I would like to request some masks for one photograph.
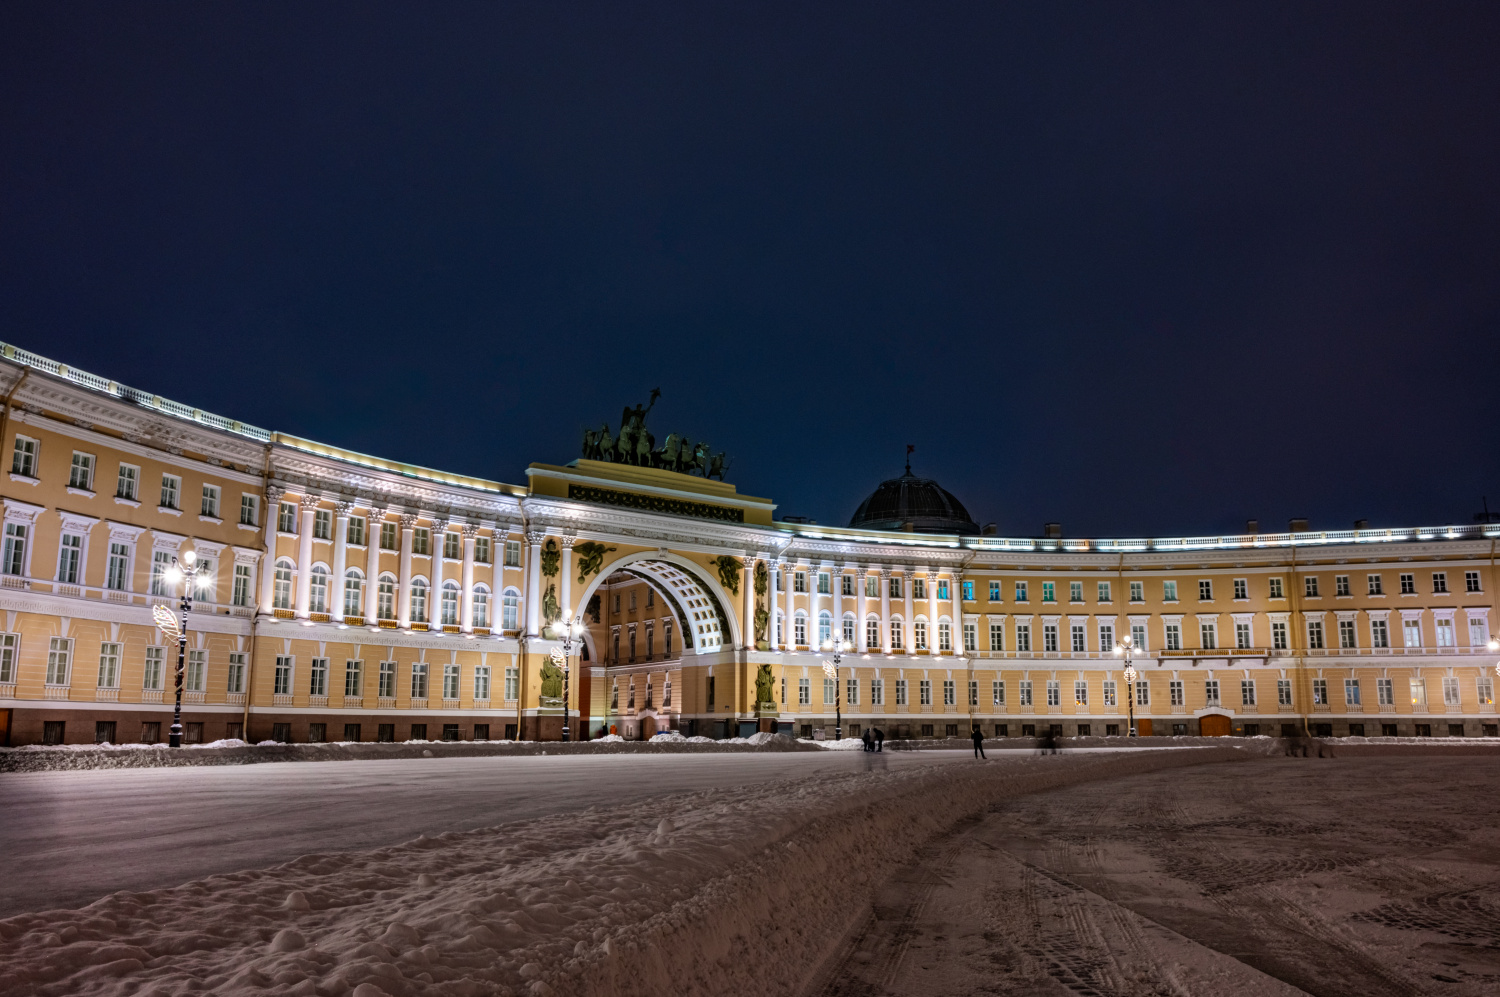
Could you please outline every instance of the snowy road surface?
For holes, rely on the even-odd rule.
[[[801,775],[856,771],[865,763],[863,752],[766,753],[448,759],[272,764],[220,767],[0,774],[0,917],[44,909],[81,906],[113,891],[157,889],[214,874],[271,866],[311,852],[367,849],[409,840],[424,832],[464,830],[593,807],[631,804],[670,793],[744,785]],[[970,761],[968,751],[884,752],[892,769],[921,762]]]

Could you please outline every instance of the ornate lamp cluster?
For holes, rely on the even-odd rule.
[[[182,727],[181,718],[185,663],[187,615],[192,610],[192,598],[196,588],[206,586],[209,582],[208,564],[199,562],[195,552],[190,550],[173,557],[172,565],[163,572],[164,583],[173,586],[182,585],[180,604],[181,621],[166,606],[159,604],[153,609],[153,619],[164,636],[178,645],[178,654],[175,672],[175,700],[173,720],[169,735],[168,747],[182,747]]]
[[[1133,707],[1135,695],[1134,686],[1138,673],[1133,664],[1133,656],[1134,650],[1132,637],[1126,636],[1114,647],[1114,653],[1118,656],[1123,656],[1125,663],[1123,674],[1126,684],[1127,702],[1129,719],[1128,734],[1132,737],[1137,735],[1136,727],[1133,716]]]

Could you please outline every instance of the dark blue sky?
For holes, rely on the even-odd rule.
[[[9,3],[0,8],[0,337],[87,369],[258,424],[410,462],[521,483],[527,462],[571,460],[584,422],[598,424],[662,387],[652,428],[707,438],[734,457],[730,480],[794,513],[840,524],[915,443],[914,469],[943,481],[981,521],[1024,536],[1057,519],[1069,534],[1171,534],[1279,527],[1296,514],[1324,527],[1470,521],[1484,493],[1500,508],[1495,436],[1500,386],[1500,4],[888,4],[363,4]]]

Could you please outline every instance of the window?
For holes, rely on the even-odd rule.
[[[474,678],[474,699],[480,701],[489,701],[491,692],[491,674],[490,667],[486,665],[481,665],[475,667]]]
[[[16,682],[17,674],[17,657],[19,641],[19,635],[14,633],[0,633],[0,684],[11,684]]]
[[[1481,617],[1473,617],[1469,619],[1470,647],[1481,648],[1486,646],[1489,638],[1487,620]]]
[[[57,579],[59,583],[77,584],[79,580],[82,543],[82,536],[77,534],[63,533],[59,541],[59,557]]]
[[[840,591],[843,596],[852,596],[855,594],[854,587],[855,577],[847,574],[843,574],[838,577],[840,577]]]
[[[1205,700],[1207,706],[1220,706],[1220,683],[1218,679],[1205,679]]]
[[[893,650],[899,650],[903,649],[903,632],[902,623],[898,618],[890,623],[890,640],[889,647]]]
[[[963,638],[965,651],[969,652],[973,652],[977,651],[977,624],[972,622],[965,622],[963,625]]]
[[[1306,576],[1304,579],[1304,593],[1306,598],[1320,598],[1318,576]]]
[[[1131,628],[1132,645],[1136,648],[1138,652],[1144,653],[1148,651],[1147,636],[1147,629],[1144,621],[1140,622],[1131,622]]]
[[[504,697],[506,701],[516,701],[519,696],[519,668],[515,666],[506,666],[504,674]],[[615,697],[617,706],[617,691]]]
[[[964,580],[961,585],[961,593],[962,601],[967,602],[975,601],[975,592],[973,580]]]
[[[819,594],[832,594],[831,575],[827,572],[819,572],[817,576],[817,590]]]
[[[291,656],[277,655],[275,661],[275,667],[273,681],[273,694],[280,695],[290,695],[292,690],[292,681],[294,666],[294,660]]]
[[[870,701],[871,705],[880,706],[884,706],[884,680],[878,679],[872,679],[870,684],[871,694]]]
[[[1469,593],[1477,593],[1481,592],[1480,581],[1480,573],[1477,571],[1465,571],[1465,591]]]
[[[837,693],[836,684],[834,678],[825,677],[823,685],[823,705],[834,705]]]
[[[428,586],[425,580],[419,578],[412,581],[410,592],[410,618],[413,623],[427,623],[427,596]]]
[[[1314,705],[1329,705],[1326,679],[1320,678],[1314,678],[1312,681],[1312,695]]]
[[[347,519],[345,542],[350,545],[360,546],[364,544],[365,528],[365,521],[363,517],[352,516]]]
[[[1336,597],[1350,596],[1349,575],[1335,575],[1335,591]]]
[[[1018,684],[1018,695],[1019,705],[1025,707],[1033,706],[1033,692],[1031,679],[1020,680]]]
[[[848,705],[858,705],[859,701],[859,681],[855,678],[850,678],[846,680],[846,701]]]
[[[1422,646],[1420,620],[1407,618],[1403,620],[1404,646],[1408,648],[1418,648]]]
[[[485,564],[489,564],[491,559],[491,542],[489,537],[475,537],[475,559],[476,563]]]
[[[1001,602],[1001,584],[998,580],[989,582],[989,592],[988,597],[991,602]]]
[[[328,570],[320,565],[315,565],[311,571],[309,581],[309,612],[323,614],[327,612],[328,580]]]
[[[1451,677],[1443,677],[1442,682],[1444,704],[1447,706],[1457,706],[1461,705],[1458,679]]]
[[[219,518],[220,488],[206,483],[202,488],[200,508],[200,515],[211,518]]]
[[[1163,597],[1164,601],[1173,602],[1177,601],[1177,585],[1176,581],[1164,581],[1163,586]]]
[[[1070,602],[1083,602],[1083,585],[1081,581],[1074,581],[1069,583],[1070,587]]]
[[[295,503],[287,502],[280,502],[278,513],[278,532],[288,534],[296,534],[297,508]]]
[[[1115,646],[1114,627],[1112,624],[1102,623],[1099,626],[1099,651],[1106,653],[1112,652]]]
[[[875,619],[870,619],[866,621],[866,633],[865,637],[868,648],[872,650],[880,648],[879,621]]]
[[[1386,706],[1394,706],[1393,680],[1386,678],[1377,678],[1377,697],[1379,705]]]
[[[1389,636],[1387,622],[1383,619],[1376,619],[1371,621],[1371,628],[1372,648],[1389,648]]]
[[[13,455],[12,473],[26,477],[37,478],[37,457],[39,444],[37,440],[17,435]]]
[[[333,520],[332,510],[318,509],[314,512],[313,535],[315,539],[324,540],[331,540]]]
[[[1357,643],[1355,631],[1355,621],[1346,619],[1340,619],[1339,626],[1340,649],[1352,649],[1357,647]]]
[[[1015,584],[1015,601],[1020,602],[1024,602],[1028,601],[1028,583],[1024,581],[1017,581]]]
[[[818,635],[819,647],[832,641],[832,622],[831,613],[825,610],[819,612],[818,617]]]
[[[855,639],[855,621],[852,616],[847,616],[842,620],[841,633],[841,638],[852,646]]]
[[[1107,581],[1102,581],[1097,583],[1097,600],[1102,603],[1106,603],[1111,601],[1111,583]]]
[[[165,653],[165,647],[159,646],[148,646],[145,650],[145,656],[143,676],[143,690],[160,690],[163,686],[163,676]]]
[[[864,580],[864,588],[865,596],[869,598],[879,598],[879,580],[877,576],[873,574],[866,574]]]
[[[1130,599],[1131,603],[1137,603],[1144,602],[1144,583],[1139,581],[1132,581],[1129,583]]]
[[[1071,648],[1074,653],[1086,652],[1086,636],[1085,625],[1082,623],[1074,623],[1070,625]]]
[[[807,592],[807,587],[806,572],[799,571],[794,573],[794,584],[793,591],[796,593],[803,593]]]
[[[181,478],[177,476],[164,474],[161,479],[160,498],[160,507],[176,510],[180,508]]]
[[[344,583],[344,595],[342,611],[342,615],[346,617],[363,617],[363,575],[358,569],[351,568],[346,571]]]
[[[459,700],[461,674],[459,665],[455,663],[444,664],[443,679],[443,698],[447,700]]]
[[[1248,580],[1244,578],[1237,578],[1233,580],[1233,598],[1238,601],[1248,599]]]
[[[377,684],[377,695],[381,698],[391,699],[395,697],[396,661],[382,661],[379,665]]]
[[[1017,624],[1015,629],[1016,631],[1016,650],[1020,652],[1031,652],[1031,629],[1030,624]]]
[[[428,698],[428,665],[424,662],[416,662],[412,664],[411,675],[411,698],[417,700],[424,700]]]
[[[239,519],[239,524],[251,526],[258,526],[258,496],[242,492]]]
[[[418,527],[413,530],[412,552],[416,555],[426,556],[430,555],[431,533],[429,528]]]
[[[943,680],[943,705],[950,706],[956,705],[956,695],[955,684],[953,680]]]
[[[72,455],[72,460],[70,470],[69,487],[82,490],[93,491],[94,455],[75,451]]]
[[[670,707],[672,704],[672,687],[670,673],[664,678],[663,685],[663,699],[662,703],[664,707]],[[785,678],[783,677],[781,684],[781,701],[784,706],[785,703]]]
[[[1047,680],[1046,685],[1047,706],[1051,707],[1060,705],[1060,683],[1056,680]]]
[[[1075,680],[1074,687],[1075,705],[1088,705],[1088,689],[1086,680]]]
[[[460,595],[459,588],[456,582],[450,580],[444,582],[441,590],[440,623],[445,626],[457,626],[459,618],[459,601]]]
[[[511,587],[502,594],[502,629],[509,630],[518,630],[519,604],[519,591]]]
[[[993,622],[989,626],[989,634],[990,636],[989,647],[992,652],[999,652],[1004,650],[1004,628],[1003,623]]]
[[[1288,637],[1287,624],[1283,621],[1274,621],[1271,623],[1272,637],[1272,645],[1274,650],[1284,650],[1288,649]]]
[[[245,674],[246,668],[244,652],[231,652],[228,656],[226,691],[231,694],[241,694],[245,692]]]
[[[377,618],[383,620],[395,620],[394,600],[396,580],[392,574],[384,573],[377,579]]]
[[[1278,706],[1292,706],[1292,688],[1291,681],[1287,679],[1277,679],[1278,701]]]
[[[1310,620],[1307,625],[1307,636],[1309,649],[1324,649],[1324,644],[1323,626],[1321,620]]]
[[[908,692],[907,681],[899,678],[896,682],[896,705],[907,705],[908,701]]]
[[[1432,576],[1433,594],[1445,594],[1448,592],[1446,572],[1434,572]]]
[[[1236,649],[1249,649],[1253,647],[1252,626],[1251,622],[1235,622]]]
[[[396,523],[382,522],[379,525],[379,547],[384,550],[397,550],[399,545]]]
[[[127,587],[128,579],[128,569],[130,549],[126,544],[112,542],[108,559],[105,584],[108,589],[123,591]]]
[[[1054,623],[1044,623],[1043,627],[1044,639],[1044,652],[1058,652],[1058,625]]]
[[[489,601],[489,591],[482,586],[475,588],[472,597],[472,605],[471,610],[473,627],[486,629],[490,626],[488,613]]]
[[[794,619],[794,644],[799,645],[807,645],[807,619],[805,613],[798,611]]]
[[[937,598],[940,600],[949,600],[949,582],[946,580],[939,580],[937,583]]]
[[[3,553],[3,562],[0,566],[4,574],[15,575],[25,575],[26,559],[26,544],[28,536],[28,526],[18,523],[6,523]]]
[[[1285,598],[1283,587],[1283,579],[1279,577],[1273,577],[1268,580],[1268,598],[1277,599]]]
[[[505,566],[510,567],[520,567],[520,541],[505,541]]]
[[[1455,640],[1453,622],[1451,618],[1439,618],[1434,621],[1437,647],[1455,647]]]
[[[153,552],[153,560],[150,581],[150,591],[152,595],[163,596],[168,596],[172,594],[168,589],[166,574],[172,565],[172,555],[166,551],[158,550]]]
[[[1212,601],[1213,597],[1212,592],[1212,584],[1211,580],[1201,580],[1198,582],[1199,590],[1199,601]]]
[[[1055,592],[1055,584],[1052,582],[1042,582],[1042,602],[1047,603],[1051,603],[1056,601]]]
[[[1494,706],[1494,701],[1493,680],[1487,676],[1482,676],[1477,679],[1476,686],[1476,690],[1478,702],[1481,706]]]
[[[1242,679],[1240,683],[1241,691],[1242,706],[1256,706],[1256,689],[1254,679]]]
[[[1173,706],[1180,706],[1184,705],[1184,686],[1182,681],[1178,679],[1173,679],[1169,681],[1169,688],[1170,704]]]
[[[810,705],[810,679],[803,677],[798,680],[798,696],[797,701],[799,705]]]
[[[1169,623],[1165,625],[1166,649],[1175,651],[1181,649],[1181,638],[1180,625],[1175,623]]]
[[[1400,594],[1405,595],[1410,595],[1416,593],[1414,577],[1414,573],[1401,573],[1399,577]]]
[[[1361,704],[1361,696],[1359,680],[1354,678],[1346,678],[1344,681],[1344,696],[1347,705],[1353,706]]]
[[[1375,596],[1383,595],[1382,580],[1382,576],[1378,574],[1369,574],[1367,577],[1367,583],[1368,595]]]
[[[932,702],[931,695],[931,685],[930,680],[924,679],[919,681],[919,705],[926,706],[930,706]]]
[[[119,666],[121,650],[121,644],[113,642],[102,642],[101,646],[97,687],[108,689],[118,688],[119,680]]]
[[[443,558],[451,560],[461,559],[462,553],[460,542],[461,537],[459,533],[448,531],[443,531]]]
[[[1202,649],[1217,649],[1217,634],[1216,623],[1211,621],[1200,621],[1200,644]]]
[[[913,598],[917,600],[927,599],[925,579],[918,577],[913,579]]]
[[[946,621],[939,621],[938,626],[938,636],[939,640],[938,647],[939,651],[953,651],[951,624]]]
[[[1107,707],[1114,707],[1118,705],[1117,700],[1117,684],[1115,680],[1111,679],[1106,679],[1103,683],[1103,704]]]

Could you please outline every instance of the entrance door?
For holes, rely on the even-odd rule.
[[[1228,736],[1231,732],[1231,722],[1228,716],[1214,714],[1207,714],[1200,718],[1200,735],[1205,736]]]
[[[1137,736],[1153,736],[1152,720],[1148,719],[1136,719]]]
[[[641,728],[641,734],[642,740],[650,740],[657,732],[657,726],[656,717],[647,715],[642,719]]]

